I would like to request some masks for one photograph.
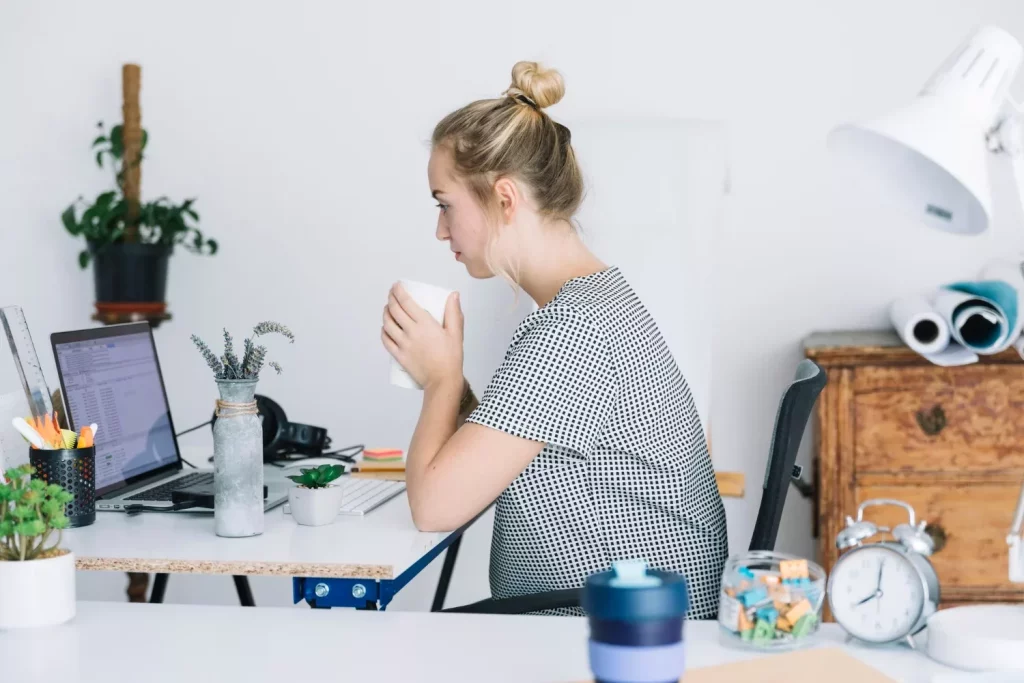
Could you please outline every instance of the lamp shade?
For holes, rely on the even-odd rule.
[[[909,104],[869,121],[839,126],[829,134],[828,147],[843,159],[862,182],[875,188],[878,201],[919,219],[931,227],[953,233],[976,234],[987,229],[992,212],[992,198],[987,166],[988,145],[987,136],[1004,114],[1008,88],[1021,64],[1022,52],[1020,42],[999,28],[987,27],[976,31],[954,51]]]
[[[866,124],[840,126],[829,135],[829,146],[841,155],[847,165],[866,186],[871,186],[880,202],[922,220],[929,226],[954,233],[975,234],[986,230],[991,214],[991,190],[987,170],[987,152],[983,130],[972,117],[953,102],[933,96],[921,96],[905,107]]]

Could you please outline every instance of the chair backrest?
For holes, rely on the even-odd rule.
[[[808,421],[817,398],[827,382],[827,376],[823,368],[811,360],[805,359],[798,365],[793,382],[787,388],[780,401],[768,457],[761,501],[750,544],[749,550],[774,550],[776,540],[788,489],[793,476],[796,457]]]

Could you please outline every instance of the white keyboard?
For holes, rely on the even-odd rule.
[[[356,478],[345,476],[340,483],[343,489],[340,515],[364,515],[394,497],[406,490],[406,483],[402,481]],[[283,510],[286,515],[291,513],[290,506],[286,503]]]

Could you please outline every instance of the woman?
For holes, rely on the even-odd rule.
[[[691,590],[691,619],[715,616],[721,571],[728,552],[725,517],[701,424],[690,391],[655,324],[619,270],[603,263],[585,247],[571,223],[583,196],[583,182],[567,129],[543,112],[565,94],[560,74],[522,61],[513,68],[511,86],[501,98],[474,102],[446,116],[434,130],[428,172],[431,192],[439,206],[437,233],[474,278],[502,276],[523,290],[540,306],[518,326],[506,355],[478,404],[463,377],[463,318],[457,293],[448,300],[441,326],[398,285],[393,286],[383,315],[382,344],[424,388],[423,408],[407,456],[407,489],[414,520],[421,530],[450,530],[467,523],[497,498],[490,566],[491,592],[497,598],[581,586],[588,575],[608,568],[613,560],[642,558],[655,567],[686,574]]]

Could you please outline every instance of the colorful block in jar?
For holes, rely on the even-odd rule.
[[[743,601],[744,606],[749,607],[759,604],[768,600],[768,594],[766,589],[761,586],[757,586],[746,591],[740,594],[739,598]]]
[[[780,574],[783,579],[796,579],[807,578],[809,577],[807,560],[803,559],[797,560],[784,560],[779,563]]]
[[[752,631],[754,627],[754,623],[744,610],[740,609],[738,613],[738,627],[741,632],[745,632]]]
[[[773,606],[763,606],[757,610],[756,615],[758,620],[767,622],[774,628],[776,624],[779,614],[778,610]]]
[[[743,608],[739,601],[733,597],[723,593],[720,597],[720,601],[718,617],[720,625],[734,632],[740,632],[740,614],[745,616]]]
[[[785,615],[786,619],[795,626],[799,619],[811,611],[811,605],[809,601],[805,599],[802,599],[790,608]]]
[[[793,635],[798,638],[806,636],[812,631],[817,619],[815,614],[811,613],[806,613],[794,624],[792,631]]]
[[[762,620],[758,620],[755,627],[753,635],[753,640],[756,642],[761,642],[773,639],[775,634],[775,628],[767,622]]]

